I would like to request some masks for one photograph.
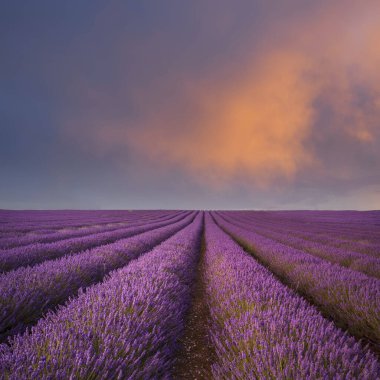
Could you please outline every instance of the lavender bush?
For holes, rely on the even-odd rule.
[[[299,249],[331,262],[339,264],[350,269],[359,271],[373,277],[380,278],[380,258],[369,257],[358,252],[354,252],[349,250],[300,238],[288,233],[278,232],[265,228],[260,227],[260,225],[248,223],[245,221],[233,218],[230,218],[226,215],[223,217],[231,223],[249,231],[250,230],[263,236],[297,249]]]
[[[45,262],[33,267],[23,267],[0,276],[0,336],[6,337],[23,331],[28,325],[38,320],[45,311],[54,306],[65,301],[70,296],[75,295],[78,289],[88,286],[100,280],[111,270],[124,266],[132,259],[155,246],[189,224],[195,216],[191,215],[178,222],[125,239],[103,246],[92,249],[79,254]]]
[[[288,288],[276,280],[270,272],[255,261],[214,224],[209,215],[206,220],[206,256],[205,261],[208,297],[212,321],[211,335],[217,351],[218,360],[213,367],[214,379],[366,379],[374,379],[380,376],[380,365],[375,356],[366,349],[362,347],[352,338],[328,321],[314,308]]]
[[[227,222],[219,216],[214,214],[218,224],[242,244],[252,250],[257,258],[269,266],[272,271],[283,278],[296,289],[306,295],[337,321],[347,327],[356,336],[368,339],[376,345],[380,344],[380,280],[369,277],[361,273],[347,269],[301,251],[282,244]]]
[[[148,218],[140,217],[126,218],[121,221],[118,220],[113,222],[99,223],[99,220],[94,222],[94,224],[73,228],[67,226],[56,231],[54,230],[48,230],[48,233],[44,233],[37,229],[38,233],[30,234],[19,237],[9,238],[0,240],[0,248],[5,249],[36,243],[48,243],[71,238],[84,236],[92,234],[116,230],[125,227],[126,225],[131,226],[148,222],[162,221],[175,215],[162,214],[157,216]]]
[[[143,223],[138,227],[129,227],[120,229],[116,231],[106,232],[88,236],[70,239],[44,244],[34,244],[26,246],[17,247],[12,249],[0,251],[0,272],[5,272],[22,266],[39,264],[44,261],[54,259],[69,254],[73,254],[83,250],[105,244],[111,243],[119,239],[128,237],[134,234],[141,233],[153,228],[164,226],[181,219],[183,215],[178,216],[161,222]]]
[[[86,293],[81,294],[56,313],[51,313],[37,324],[28,334],[15,337],[10,347],[1,345],[0,372],[5,379],[137,379],[167,378],[174,359],[174,352],[177,340],[183,329],[183,319],[189,303],[191,283],[193,279],[198,255],[203,216],[199,215],[192,224],[137,260],[129,264],[126,268],[113,272],[105,282],[89,288]]]

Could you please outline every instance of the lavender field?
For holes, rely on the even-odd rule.
[[[380,379],[380,212],[331,211],[9,211],[1,210],[0,215],[0,379],[330,379]]]

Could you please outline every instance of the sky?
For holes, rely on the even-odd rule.
[[[285,0],[280,2],[264,0],[120,1],[13,1],[0,2],[0,209],[148,209],[153,208],[208,209],[380,209],[380,2],[376,0]]]

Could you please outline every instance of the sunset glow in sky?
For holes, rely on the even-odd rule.
[[[330,209],[380,209],[380,4],[379,0],[263,1],[202,0],[185,2],[164,0],[159,2],[145,1],[38,1],[28,2],[10,1],[1,5],[0,23],[0,208],[109,208]]]

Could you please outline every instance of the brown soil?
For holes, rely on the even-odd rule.
[[[177,356],[177,360],[173,370],[173,378],[190,380],[195,379],[212,379],[211,366],[214,361],[215,353],[208,336],[209,326],[209,311],[206,300],[206,294],[204,272],[205,240],[203,235],[200,257],[192,291],[192,302],[187,316],[184,333],[179,343],[181,346]]]

